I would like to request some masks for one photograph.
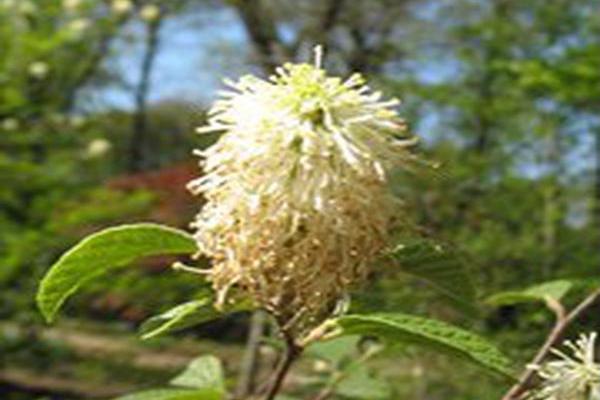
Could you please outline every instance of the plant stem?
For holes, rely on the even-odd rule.
[[[261,310],[256,310],[252,315],[249,328],[249,332],[239,380],[236,394],[236,398],[242,399],[253,393],[255,389],[256,377],[260,362],[259,358],[259,348],[262,338],[265,325],[265,313]]]
[[[275,372],[274,377],[269,386],[264,400],[273,400],[281,389],[283,382],[293,363],[300,355],[302,351],[301,347],[297,346],[292,338],[284,333],[286,348],[285,354],[281,360]]]
[[[591,307],[600,296],[600,289],[597,289],[589,295],[570,312],[565,315],[561,308],[556,308],[556,301],[549,303],[550,307],[556,313],[557,317],[555,324],[553,328],[547,337],[546,341],[529,364],[538,365],[544,360],[554,345],[558,342],[569,325],[578,318],[590,307]],[[518,381],[507,393],[501,400],[517,400],[528,390],[535,375],[535,369],[527,368],[520,377]]]

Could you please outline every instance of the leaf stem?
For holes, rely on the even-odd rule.
[[[547,337],[545,342],[530,363],[536,365],[541,363],[549,353],[552,347],[558,342],[569,325],[582,315],[587,309],[593,305],[600,296],[600,288],[590,294],[571,311],[566,315],[561,305],[554,299],[548,301],[548,305],[555,313],[557,318],[553,328]],[[535,369],[527,368],[519,378],[517,382],[506,394],[501,400],[518,400],[528,390],[535,375]]]
[[[299,357],[302,352],[303,348],[297,345],[294,341],[292,337],[284,332],[284,335],[286,347],[285,353],[276,369],[273,379],[268,387],[266,397],[265,395],[265,400],[274,400],[281,388],[284,380],[288,373],[294,361]]]

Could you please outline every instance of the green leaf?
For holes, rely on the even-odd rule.
[[[556,280],[554,281],[546,282],[518,291],[507,291],[496,294],[486,299],[486,303],[495,306],[511,305],[520,303],[545,301],[547,297],[549,297],[555,300],[559,300],[567,294],[575,284],[571,281],[567,280]]]
[[[458,307],[470,313],[477,313],[476,300],[476,291],[471,278],[465,256],[455,248],[435,242],[429,239],[412,239],[406,243],[397,246],[388,256],[404,273],[424,281],[448,298]]]
[[[37,303],[39,308],[47,321],[51,322],[66,299],[87,283],[100,277],[110,271],[126,265],[143,257],[155,255],[194,253],[197,249],[194,239],[185,232],[160,225],[144,223],[145,224],[125,225],[104,230],[87,237],[63,255],[51,268],[41,282],[37,295]]]
[[[187,367],[185,371],[173,379],[170,383],[171,385],[196,389],[211,389],[225,393],[225,388],[223,368],[220,360],[213,356],[208,355],[194,359]]]
[[[210,389],[195,390],[179,389],[155,389],[131,394],[120,397],[113,400],[220,400],[224,399],[224,394]]]
[[[335,392],[340,395],[346,397],[364,399],[383,399],[390,398],[392,393],[390,385],[384,380],[373,376],[365,365],[361,364],[357,364],[352,366],[349,370],[345,371],[345,376],[335,387]]]
[[[349,315],[338,318],[337,323],[342,329],[343,334],[348,335],[358,334],[367,335],[374,335],[389,343],[411,343],[433,348],[439,351],[468,360],[489,370],[512,378],[511,362],[493,345],[481,337],[473,333],[441,321],[403,314],[378,313],[365,315]]]
[[[176,306],[161,314],[151,317],[143,323],[140,329],[141,336],[143,340],[154,338],[161,335],[178,331],[216,319],[231,313],[250,310],[251,306],[248,302],[240,301],[233,306],[222,311],[218,310],[214,307],[214,300],[212,292],[206,293],[206,297],[200,299],[187,302]]]
[[[168,333],[180,330],[217,318],[220,314],[213,306],[211,297],[203,299],[191,301],[178,305],[159,315],[151,317],[142,324],[140,330],[141,336],[144,340],[153,338]]]
[[[329,361],[334,366],[338,366],[345,358],[349,357],[356,352],[360,337],[361,336],[347,336],[339,337],[326,341],[317,341],[310,345],[307,350],[307,354],[314,356],[321,359]]]

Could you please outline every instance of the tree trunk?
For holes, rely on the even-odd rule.
[[[246,31],[251,41],[258,58],[258,62],[265,73],[270,74],[277,66],[281,64],[285,56],[286,51],[279,36],[272,16],[261,0],[238,0],[233,2],[242,21]]]
[[[544,198],[543,230],[542,233],[545,257],[542,272],[542,279],[548,279],[552,274],[552,270],[556,264],[557,256],[558,234],[558,226],[561,217],[560,194],[559,178],[562,170],[560,144],[560,135],[555,124],[551,124],[547,140],[547,149],[545,157],[545,163],[550,170],[549,176],[543,192]]]
[[[600,127],[597,127],[595,134],[595,160],[594,183],[594,204],[592,214],[593,212],[593,225],[596,233],[595,238],[595,246],[598,252],[599,263],[600,261],[600,193]]]
[[[129,171],[134,172],[138,172],[147,167],[145,158],[148,145],[147,140],[147,101],[150,85],[150,78],[156,57],[159,44],[159,32],[163,19],[159,17],[156,21],[149,22],[147,26],[147,36],[145,52],[142,61],[140,79],[135,91],[135,103],[136,107],[133,119],[132,135],[130,140],[129,149]]]

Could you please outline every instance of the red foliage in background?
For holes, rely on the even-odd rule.
[[[192,196],[186,188],[187,183],[198,176],[199,172],[198,167],[195,163],[184,163],[167,167],[156,171],[144,172],[118,177],[110,180],[107,184],[109,188],[123,191],[146,190],[153,193],[157,196],[157,204],[150,213],[149,218],[155,222],[178,227],[186,227],[201,207],[202,201],[197,197]]]

